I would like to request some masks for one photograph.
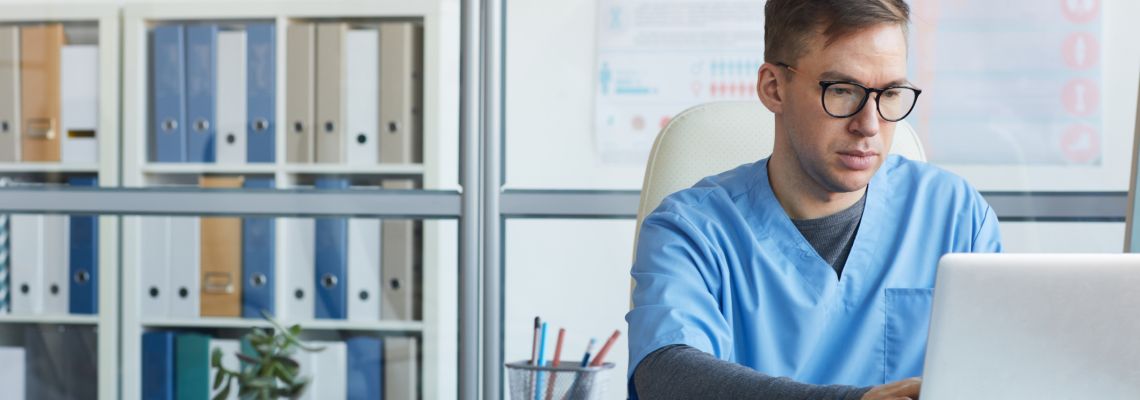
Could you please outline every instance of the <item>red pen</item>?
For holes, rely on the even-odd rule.
[[[594,359],[590,366],[601,366],[603,363],[606,355],[616,341],[620,334],[620,330],[615,330],[613,334],[610,337]]]
[[[560,355],[565,333],[565,328],[560,328],[558,336],[553,361],[552,359],[551,367],[558,367],[560,362]],[[552,400],[553,391],[557,375],[555,371],[551,372],[550,382],[547,388],[545,399],[548,400]]]

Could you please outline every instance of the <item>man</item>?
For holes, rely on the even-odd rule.
[[[936,264],[943,254],[954,252],[999,252],[1001,248],[996,215],[977,192],[961,178],[929,165],[889,154],[896,123],[910,113],[921,92],[906,80],[908,7],[903,0],[769,0],[766,5],[765,63],[759,70],[757,90],[761,103],[775,115],[775,139],[772,157],[704,179],[692,188],[671,195],[643,221],[632,275],[636,283],[628,316],[630,339],[630,394],[634,399],[704,398],[885,399],[918,397],[921,372]]]

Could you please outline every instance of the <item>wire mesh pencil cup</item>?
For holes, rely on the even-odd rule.
[[[533,365],[526,360],[506,364],[508,373],[510,400],[591,400],[604,398],[604,385],[607,374],[600,373],[614,368],[613,362],[594,367],[580,367],[581,360],[562,360],[559,367]]]

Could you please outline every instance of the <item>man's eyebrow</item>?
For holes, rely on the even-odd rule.
[[[819,79],[824,80],[833,80],[850,82],[862,84],[866,86],[866,84],[851,76],[834,70],[829,70],[824,72],[820,75]],[[887,83],[884,87],[902,86],[913,87],[913,85],[907,78],[899,78]]]

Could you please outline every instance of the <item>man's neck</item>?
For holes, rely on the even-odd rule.
[[[863,197],[867,187],[851,192],[830,192],[822,187],[799,166],[796,161],[790,157],[783,158],[773,154],[768,163],[768,179],[774,194],[787,215],[792,219],[815,219],[831,215],[851,207]]]

